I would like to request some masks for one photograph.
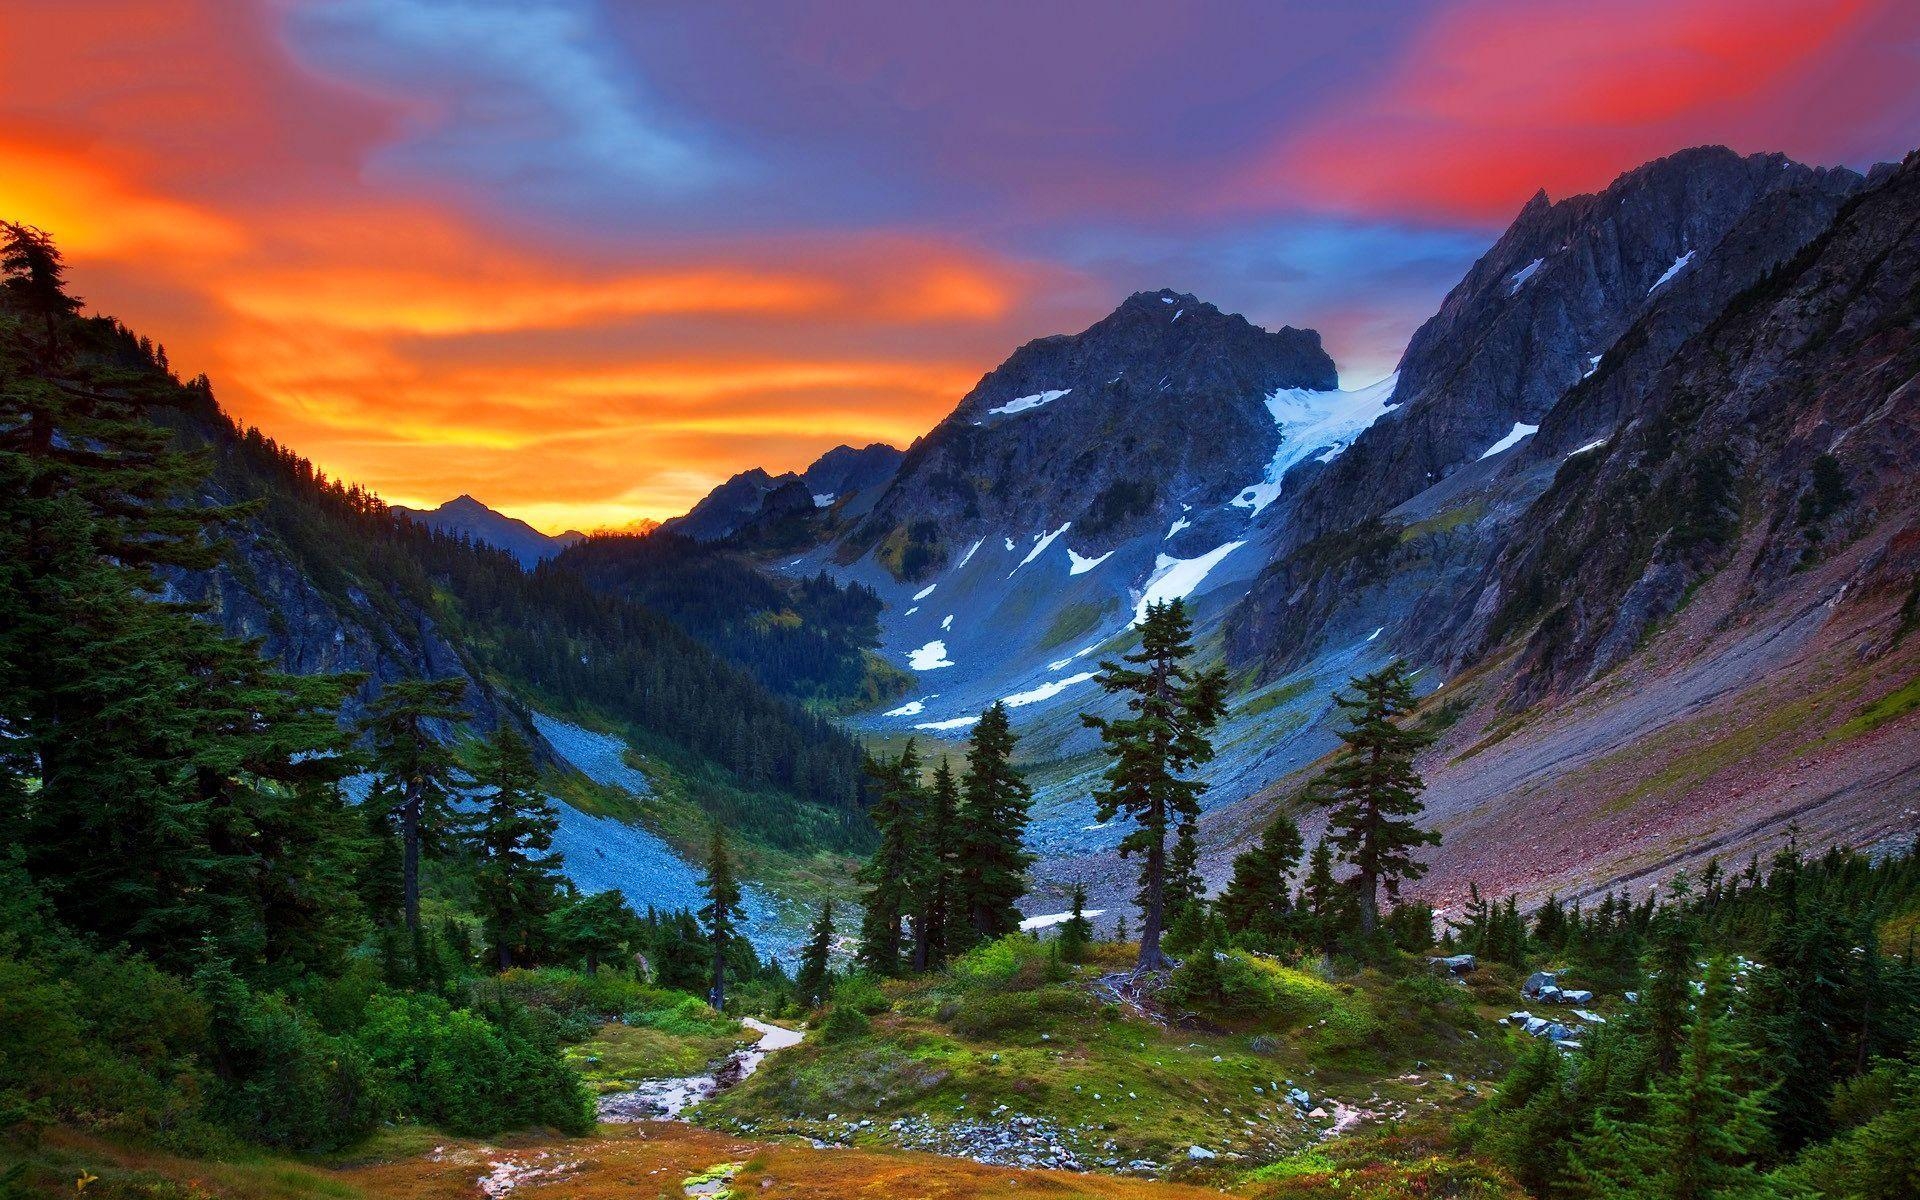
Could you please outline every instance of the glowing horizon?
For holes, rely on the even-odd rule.
[[[76,293],[167,347],[177,371],[208,374],[234,416],[390,501],[429,509],[463,492],[551,533],[671,517],[737,470],[797,470],[837,443],[906,442],[942,418],[977,379],[1027,339],[1082,328],[1134,291],[1174,286],[1262,324],[1317,327],[1348,381],[1386,374],[1408,336],[1531,194],[1588,192],[1647,159],[1706,142],[1859,169],[1910,150],[1920,131],[1920,9],[1891,0],[1624,0],[1610,5],[1484,0],[1446,6],[1405,0],[1340,14],[1307,4],[1102,7],[1098,22],[1069,5],[938,14],[867,5],[706,6],[669,14],[590,0],[266,0],[243,4],[200,0],[20,0],[0,17],[0,217],[45,227],[67,251]]]

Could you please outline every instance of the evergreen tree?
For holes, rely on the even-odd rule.
[[[548,921],[552,939],[569,953],[583,960],[587,974],[597,973],[602,962],[622,953],[635,938],[639,920],[629,906],[622,892],[616,889],[576,898],[554,912]]]
[[[1351,890],[1336,879],[1333,870],[1333,853],[1324,839],[1317,842],[1309,857],[1308,873],[1302,884],[1299,907],[1304,913],[1311,944],[1322,954],[1332,954],[1346,926]]]
[[[1732,1040],[1725,1012],[1729,995],[1726,961],[1717,958],[1712,964],[1675,1073],[1657,1082],[1648,1096],[1645,1121],[1627,1123],[1602,1115],[1595,1120],[1595,1132],[1579,1140],[1572,1171],[1591,1193],[1606,1200],[1653,1197],[1662,1200],[1726,1200],[1774,1195],[1754,1164],[1769,1142],[1761,1095],[1741,1091],[1736,1082],[1752,1052]]]
[[[456,763],[451,747],[432,735],[430,723],[460,720],[466,683],[458,678],[431,680],[404,680],[387,684],[371,706],[362,727],[372,744],[374,783],[368,801],[373,811],[397,829],[401,844],[402,912],[408,930],[418,930],[420,865],[423,853],[435,852],[450,823],[450,801],[456,787]]]
[[[222,558],[214,531],[251,508],[208,506],[196,498],[208,461],[180,450],[158,417],[191,397],[145,359],[128,364],[79,345],[78,300],[66,294],[58,249],[36,229],[0,226],[0,300],[39,328],[37,348],[23,336],[0,337],[0,729],[0,762],[11,782],[0,792],[13,834],[27,850],[27,865],[65,920],[84,931],[138,946],[165,962],[182,962],[212,947],[237,963],[319,962],[342,953],[353,939],[358,906],[331,881],[353,871],[357,841],[335,786],[351,764],[331,713],[351,679],[299,679],[267,669],[255,644],[225,639],[190,605],[164,600],[155,568],[206,570]]]
[[[515,730],[503,723],[479,755],[478,783],[492,788],[476,814],[465,823],[475,860],[475,887],[483,923],[502,971],[512,966],[516,947],[523,962],[532,962],[536,953],[535,930],[558,906],[562,884],[559,855],[549,853],[560,820],[552,804],[539,787],[539,775],[530,746]]]
[[[1379,671],[1350,681],[1358,695],[1350,698],[1335,693],[1334,700],[1348,718],[1349,728],[1340,734],[1346,750],[1311,786],[1311,795],[1332,809],[1329,818],[1330,839],[1343,858],[1354,865],[1362,932],[1371,935],[1379,919],[1379,892],[1384,888],[1390,898],[1397,898],[1400,882],[1422,877],[1427,868],[1412,856],[1417,847],[1439,845],[1440,834],[1419,828],[1414,819],[1423,811],[1419,796],[1424,784],[1414,769],[1413,757],[1433,739],[1431,734],[1400,723],[1414,705],[1411,678],[1402,662],[1396,661]]]
[[[727,962],[736,934],[734,922],[742,901],[742,893],[734,873],[723,829],[717,822],[712,830],[706,875],[702,884],[706,902],[699,913],[711,951],[711,981],[708,995],[711,1006],[717,1011],[725,1012]]]
[[[1026,873],[1034,858],[1024,847],[1032,791],[1022,774],[1013,767],[1012,758],[1016,741],[1005,707],[997,702],[986,709],[974,727],[958,808],[950,942],[956,951],[975,941],[994,939],[1019,929],[1018,899],[1026,892]]]
[[[1166,840],[1169,826],[1196,820],[1205,782],[1185,775],[1212,760],[1213,750],[1208,734],[1224,713],[1224,674],[1217,668],[1196,670],[1184,664],[1192,652],[1190,623],[1180,600],[1149,605],[1140,628],[1142,649],[1124,656],[1125,664],[1103,661],[1098,682],[1108,694],[1124,694],[1129,715],[1110,719],[1083,713],[1082,721],[1099,732],[1111,764],[1104,774],[1105,785],[1095,791],[1098,820],[1105,822],[1124,810],[1136,827],[1119,843],[1122,856],[1142,855],[1138,904],[1142,913],[1138,970],[1164,970],[1169,964],[1160,944],[1164,926],[1167,882]]]
[[[1300,863],[1304,848],[1298,826],[1287,813],[1277,813],[1269,823],[1257,845],[1234,858],[1232,878],[1217,903],[1217,910],[1228,932],[1269,951],[1278,951],[1292,936],[1291,876]]]
[[[1087,897],[1085,884],[1074,883],[1071,893],[1071,906],[1069,918],[1062,926],[1058,941],[1059,955],[1065,962],[1078,963],[1083,959],[1088,945],[1092,940],[1093,932],[1091,922],[1083,913]]]
[[[959,862],[957,817],[958,787],[944,757],[936,766],[921,818],[914,869],[914,913],[911,923],[914,935],[913,969],[918,972],[936,967],[947,958],[951,937],[952,908]]]
[[[1637,1024],[1644,1024],[1649,1067],[1656,1077],[1668,1075],[1678,1069],[1691,1020],[1692,984],[1698,947],[1693,921],[1682,911],[1664,909],[1654,923],[1650,950],[1645,959],[1643,980],[1634,1014]]]
[[[796,992],[802,1004],[813,1007],[823,1003],[832,986],[830,958],[834,935],[832,901],[825,902],[810,930],[808,940],[803,950],[795,982]]]
[[[1168,856],[1165,892],[1165,920],[1169,928],[1178,923],[1183,914],[1201,906],[1204,895],[1204,883],[1199,870],[1199,854],[1197,842],[1197,822],[1185,819],[1179,823],[1173,847]]]
[[[916,744],[911,739],[898,757],[892,761],[869,758],[867,769],[875,784],[876,798],[868,814],[879,829],[880,844],[856,877],[865,888],[858,958],[868,969],[882,975],[897,974],[901,965],[901,922],[912,909],[921,856],[919,828],[925,793],[920,781],[921,764]]]

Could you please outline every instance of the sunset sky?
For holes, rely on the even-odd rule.
[[[1702,142],[1862,168],[1920,146],[1920,5],[1910,0],[1481,0],[1465,3],[663,3],[562,0],[7,0],[0,7],[0,217],[44,226],[67,249],[78,294],[166,345],[176,370],[209,374],[224,405],[285,443],[395,502],[433,505],[463,491],[552,531],[673,515],[737,469],[796,469],[837,442],[910,441],[1022,340],[1083,327],[1137,289],[1187,290],[1262,324],[1319,328],[1349,385],[1386,373],[1413,328],[1534,191],[1587,192],[1646,159]]]

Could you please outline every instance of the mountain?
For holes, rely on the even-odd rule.
[[[1449,831],[1431,893],[1444,903],[1467,877],[1533,893],[1622,879],[1681,846],[1764,847],[1778,841],[1785,820],[1774,812],[1697,831],[1674,819],[1592,835],[1595,795],[1631,814],[1643,805],[1700,804],[1697,780],[1661,734],[1697,717],[1731,736],[1757,688],[1807,704],[1818,679],[1845,678],[1850,707],[1826,695],[1815,724],[1830,737],[1913,672],[1898,650],[1891,678],[1879,658],[1906,595],[1899,586],[1913,469],[1897,447],[1914,411],[1897,371],[1871,359],[1896,314],[1844,346],[1831,335],[1869,312],[1864,264],[1895,264],[1890,294],[1912,287],[1893,216],[1862,228],[1826,286],[1795,293],[1782,312],[1824,313],[1824,342],[1751,329],[1752,354],[1724,340],[1764,292],[1807,266],[1861,212],[1900,213],[1912,167],[1859,174],[1704,147],[1645,164],[1592,195],[1530,201],[1411,340],[1394,376],[1344,392],[1311,330],[1264,331],[1181,292],[1139,292],[1090,329],[1022,346],[913,446],[862,519],[809,518],[813,542],[789,540],[761,559],[797,579],[827,571],[880,597],[879,655],[915,678],[913,690],[852,719],[865,732],[961,738],[982,706],[998,698],[1013,708],[1034,781],[1043,907],[1073,879],[1121,880],[1113,830],[1094,820],[1086,792],[1100,764],[1077,713],[1107,702],[1090,685],[1097,660],[1128,648],[1131,624],[1147,600],[1184,596],[1195,615],[1199,645],[1234,669],[1235,709],[1221,731],[1202,834],[1212,881],[1333,743],[1331,692],[1349,676],[1403,656],[1417,665],[1442,742],[1427,764],[1434,815]],[[1866,738],[1876,758],[1835,770],[1820,824],[1848,840],[1872,842],[1919,793],[1920,738]],[[1771,657],[1733,636],[1797,613],[1787,594],[1830,601],[1875,632],[1850,670],[1820,658],[1839,643],[1772,640]],[[1861,390],[1844,404],[1812,406],[1798,389],[1746,400],[1738,392],[1792,376],[1821,354]],[[1645,763],[1602,787],[1585,771],[1604,751]],[[1845,560],[1866,571],[1842,592],[1808,592]],[[1825,437],[1870,458],[1871,494],[1846,453],[1806,448]],[[1793,760],[1771,745],[1735,789]],[[1747,552],[1770,565],[1764,580],[1726,571]],[[1644,705],[1615,708],[1625,678],[1643,680]],[[1693,610],[1724,623],[1672,642]],[[1722,607],[1701,601],[1736,577],[1745,591]],[[1738,536],[1758,523],[1780,531],[1762,548]],[[1588,470],[1613,478],[1612,488],[1572,487]],[[1541,833],[1538,803],[1570,834]],[[1099,886],[1094,903],[1125,904],[1124,894]],[[1535,730],[1563,729],[1573,753]]]
[[[902,458],[901,450],[876,442],[859,449],[843,444],[825,453],[803,472],[774,476],[759,467],[740,472],[712,490],[686,514],[661,523],[664,529],[701,542],[725,540],[757,526],[765,527],[810,514],[813,509],[850,513],[864,512],[880,486],[890,481]]]
[[[547,535],[520,520],[497,512],[469,495],[463,494],[433,509],[417,510],[395,505],[391,510],[429,528],[507,551],[524,567],[530,569],[586,535],[571,530],[558,535]]]

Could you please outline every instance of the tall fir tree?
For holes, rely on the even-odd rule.
[[[914,906],[914,887],[922,858],[918,831],[925,797],[921,779],[921,762],[916,744],[911,739],[898,757],[892,760],[869,758],[867,769],[874,782],[876,796],[868,814],[879,830],[879,844],[856,877],[863,886],[863,912],[858,957],[868,969],[885,976],[898,973],[902,964],[902,923]]]
[[[561,856],[549,852],[559,823],[557,812],[540,788],[537,764],[526,740],[504,722],[479,754],[477,782],[492,789],[465,825],[475,861],[475,885],[481,917],[501,971],[513,965],[516,950],[523,962],[533,963],[538,950],[536,932],[559,906],[563,882],[559,872]]]
[[[918,852],[915,867],[913,932],[914,936],[913,964],[916,971],[925,971],[944,963],[953,940],[952,911],[959,867],[958,787],[946,759],[942,758],[936,766],[919,823]]]
[[[615,889],[584,896],[578,896],[556,910],[548,919],[551,940],[566,953],[581,960],[587,973],[596,974],[603,963],[627,949],[637,936],[640,922],[620,890]]]
[[[1440,834],[1420,828],[1415,819],[1424,810],[1419,795],[1425,785],[1412,765],[1415,755],[1432,741],[1432,735],[1404,722],[1414,703],[1411,678],[1403,662],[1395,661],[1380,671],[1351,680],[1356,696],[1333,696],[1350,724],[1340,735],[1346,749],[1310,786],[1309,796],[1328,807],[1330,840],[1343,859],[1356,867],[1353,881],[1359,903],[1362,933],[1371,934],[1379,922],[1381,890],[1396,899],[1401,881],[1419,879],[1427,868],[1413,856],[1418,847],[1439,845]]]
[[[702,886],[706,901],[699,913],[711,954],[709,1002],[716,1011],[725,1012],[727,963],[736,935],[735,923],[742,901],[742,893],[735,875],[723,827],[716,822],[712,829],[706,873]]]
[[[1267,825],[1258,844],[1234,858],[1232,876],[1216,907],[1229,934],[1258,943],[1258,947],[1275,953],[1294,936],[1290,878],[1299,865],[1304,849],[1301,833],[1292,817],[1280,812]]]
[[[830,959],[835,932],[832,901],[823,902],[820,913],[811,927],[807,942],[803,949],[795,980],[796,993],[802,1003],[810,1007],[818,1005],[824,1001],[832,985]]]
[[[1076,882],[1072,887],[1070,895],[1070,913],[1067,921],[1063,923],[1058,939],[1059,956],[1068,963],[1078,963],[1084,958],[1087,948],[1093,937],[1092,923],[1085,914],[1087,891],[1084,884]]]
[[[1313,947],[1322,954],[1332,954],[1348,925],[1348,913],[1351,906],[1351,889],[1336,878],[1333,866],[1333,852],[1323,838],[1316,843],[1309,857],[1308,871],[1302,883],[1298,908],[1303,913],[1308,939]]]
[[[1020,918],[1017,902],[1027,889],[1027,872],[1035,857],[1024,848],[1032,795],[1031,787],[1011,762],[1017,741],[1004,706],[997,702],[986,709],[974,727],[958,806],[950,945],[957,950],[976,941],[993,939],[1018,930]]]
[[[0,753],[10,780],[34,780],[31,804],[17,781],[5,789],[10,824],[32,871],[64,919],[85,931],[137,946],[168,963],[213,952],[252,965],[334,958],[352,941],[358,906],[330,880],[352,870],[357,849],[336,785],[352,762],[331,715],[350,679],[299,679],[268,669],[256,645],[224,638],[191,606],[166,600],[156,568],[207,569],[223,557],[215,532],[252,506],[211,506],[198,499],[208,460],[181,450],[159,416],[195,398],[148,358],[134,363],[100,350],[66,286],[58,247],[38,229],[0,224],[0,300],[8,317],[24,316],[31,334],[0,338],[0,728]]]
[[[463,679],[449,678],[433,680],[403,680],[387,684],[372,704],[362,726],[372,745],[373,786],[367,802],[371,811],[397,833],[400,844],[402,915],[409,931],[419,931],[420,865],[424,854],[437,852],[451,825],[450,802],[458,786],[457,763],[451,747],[433,735],[431,724],[456,721],[466,716],[461,704],[467,688]]]
[[[1125,695],[1128,715],[1111,719],[1082,713],[1082,721],[1098,732],[1111,762],[1096,793],[1097,819],[1104,822],[1124,811],[1135,825],[1119,845],[1122,856],[1141,855],[1139,903],[1142,916],[1137,970],[1165,970],[1170,964],[1161,946],[1167,895],[1167,836],[1170,828],[1197,819],[1205,782],[1188,774],[1214,757],[1209,733],[1224,713],[1225,674],[1218,668],[1197,670],[1185,664],[1193,652],[1190,623],[1181,600],[1148,605],[1140,627],[1141,649],[1123,656],[1125,664],[1103,660],[1097,681],[1108,694]]]

